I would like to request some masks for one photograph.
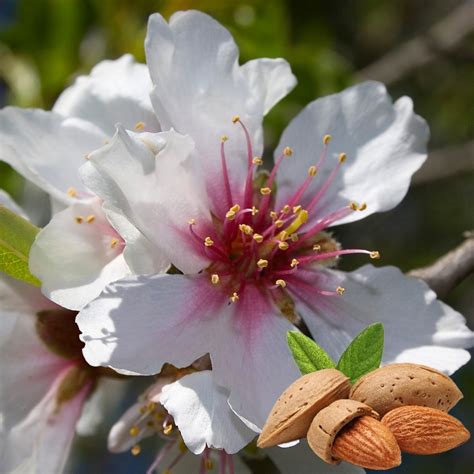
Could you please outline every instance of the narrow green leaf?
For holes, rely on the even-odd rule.
[[[354,383],[363,375],[379,367],[382,359],[384,344],[384,328],[382,323],[374,323],[366,328],[360,333],[355,338],[343,353],[338,363],[337,368],[352,380],[350,381]]]
[[[15,278],[40,287],[40,281],[30,273],[28,263],[30,249],[35,237],[40,229],[21,217],[11,211],[5,207],[0,205],[0,270]]]
[[[308,373],[327,368],[334,368],[335,364],[327,353],[316,343],[312,339],[297,331],[289,331],[287,334],[287,340],[294,359],[301,372],[303,375]]]

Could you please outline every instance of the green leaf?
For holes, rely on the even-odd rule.
[[[0,270],[15,278],[36,286],[40,286],[40,281],[30,273],[28,263],[30,248],[36,236],[40,229],[21,217],[11,211],[5,207],[0,205]]]
[[[312,339],[297,331],[289,331],[287,334],[287,340],[294,359],[302,374],[306,374],[327,368],[334,368],[335,364],[327,353],[317,344]]]
[[[337,365],[338,369],[351,379],[351,382],[354,383],[363,375],[379,367],[382,359],[384,344],[384,328],[382,323],[374,323],[366,328],[358,335],[355,338],[343,353]]]

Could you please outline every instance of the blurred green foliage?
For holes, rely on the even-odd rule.
[[[271,112],[266,122],[266,147],[271,151],[285,125],[305,104],[319,96],[340,90],[353,82],[354,73],[405,41],[421,33],[460,4],[461,0],[341,0],[337,2],[326,0],[195,0],[0,0],[0,105],[50,108],[59,94],[78,74],[86,73],[100,60],[132,52],[139,61],[144,61],[143,43],[148,15],[157,11],[168,17],[176,10],[195,8],[209,13],[231,30],[240,46],[242,62],[257,57],[284,57],[290,62],[299,82],[297,88]],[[463,231],[474,228],[472,201],[474,194],[474,175],[467,173],[457,177],[442,179],[412,188],[404,202],[394,211],[374,216],[336,231],[343,244],[379,249],[384,257],[381,264],[394,264],[405,270],[429,263],[461,241]],[[388,88],[395,98],[406,93],[414,99],[416,111],[429,122],[432,132],[431,147],[437,148],[474,139],[474,39],[471,34],[453,54],[441,54],[437,60],[416,70]],[[472,443],[452,453],[430,458],[409,458],[395,473],[424,472],[434,474],[471,472],[474,463]],[[78,463],[83,472],[118,472],[136,472],[140,469],[126,455],[118,456],[121,468],[104,458],[105,444],[103,440],[85,440]],[[474,281],[472,277],[452,293],[448,302],[465,314],[474,323]],[[458,415],[466,420],[474,418],[473,367],[471,363],[455,377],[467,394]],[[0,186],[21,200],[21,179],[6,165],[0,163]],[[275,472],[270,463],[253,461],[255,472]],[[341,264],[348,269],[367,262],[361,258],[356,257]]]

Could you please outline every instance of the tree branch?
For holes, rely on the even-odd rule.
[[[462,244],[439,259],[432,265],[418,269],[412,270],[408,275],[424,280],[437,295],[441,299],[445,298],[449,293],[453,289],[467,277],[474,272],[474,231],[465,233],[466,240]]]
[[[474,139],[473,141],[439,150],[430,153],[428,159],[421,169],[413,176],[412,184],[419,184],[449,177],[465,172],[474,172]]]
[[[464,39],[470,33],[474,30],[474,1],[466,0],[443,19],[434,25],[426,32],[410,40],[391,51],[375,62],[355,74],[356,81],[372,79],[381,81],[388,85],[395,83],[416,69],[434,61],[442,54],[452,52]]]

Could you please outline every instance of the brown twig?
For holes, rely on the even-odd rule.
[[[474,4],[473,0],[467,0],[424,33],[410,40],[391,51],[378,60],[356,73],[355,77],[356,81],[372,79],[381,81],[389,85],[398,81],[416,69],[434,61],[441,55],[452,52],[464,39],[470,33],[474,30]]]
[[[412,184],[420,184],[450,177],[461,173],[474,171],[474,140],[463,144],[453,146],[435,151],[430,153],[426,162],[420,170],[413,176]]]
[[[433,264],[429,266],[413,270],[408,275],[422,279],[437,293],[438,297],[442,299],[446,297],[452,289],[453,289],[467,277],[474,272],[474,231],[465,233],[466,240],[456,248],[439,259]]]

